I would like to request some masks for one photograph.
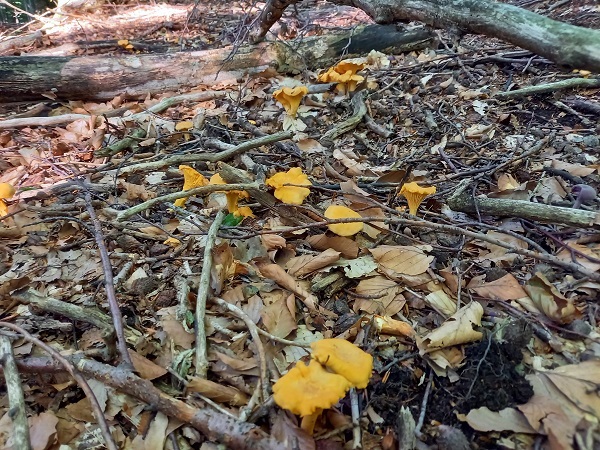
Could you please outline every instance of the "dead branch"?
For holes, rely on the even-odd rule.
[[[128,370],[134,369],[128,350],[123,328],[123,319],[116,295],[113,279],[112,266],[105,242],[101,224],[92,205],[91,194],[86,191],[85,198],[87,205],[87,210],[94,227],[94,237],[97,245],[101,260],[104,274],[104,285],[115,332],[117,339],[117,347],[121,361],[121,365]]]
[[[531,95],[554,92],[565,89],[586,88],[600,87],[600,79],[596,78],[573,78],[571,79],[563,80],[558,82],[548,83],[539,85],[529,86],[518,90],[503,92],[499,92],[494,95],[495,98],[505,99],[510,98],[516,98]]]
[[[224,210],[219,210],[215,218],[208,231],[204,254],[201,274],[199,284],[196,305],[195,316],[196,356],[196,375],[205,379],[207,376],[209,366],[205,319],[207,299],[209,296],[211,275],[213,260],[213,252],[217,234],[225,216]]]
[[[106,447],[110,450],[119,450],[113,439],[101,408],[95,395],[86,380],[75,368],[72,363],[51,347],[33,336],[19,326],[5,322],[0,322],[0,327],[4,327],[12,330],[20,334],[28,341],[41,348],[56,360],[61,363],[66,370],[76,381],[90,402],[91,408],[100,428]]]
[[[249,140],[235,146],[214,154],[208,153],[198,153],[174,156],[155,162],[142,163],[124,167],[120,171],[121,174],[132,173],[142,171],[151,171],[158,170],[165,167],[171,167],[196,162],[203,161],[214,162],[225,161],[249,150],[265,145],[272,144],[279,141],[289,139],[293,136],[293,132],[289,131],[285,131]]]
[[[155,387],[152,383],[133,374],[74,354],[72,358],[75,365],[84,375],[91,377],[119,390],[135,397],[169,416],[191,425],[205,435],[208,439],[223,443],[229,448],[236,450],[286,450],[283,445],[269,436],[258,427],[248,423],[237,421],[232,418],[205,408],[201,409],[194,408],[182,401],[170,397]]]
[[[25,406],[24,397],[18,370],[15,360],[10,339],[6,336],[0,334],[0,364],[3,368],[6,388],[8,399],[10,415],[12,420],[13,428],[13,435],[12,443],[14,448],[26,450],[31,450],[31,443],[29,437],[29,428]]]
[[[447,200],[448,204],[452,210],[472,213],[476,212],[503,217],[516,217],[525,219],[585,228],[600,228],[600,213],[592,211],[554,206],[526,201],[494,198],[490,198],[483,196],[473,197],[465,191],[472,180],[464,180],[457,186],[455,192]]]

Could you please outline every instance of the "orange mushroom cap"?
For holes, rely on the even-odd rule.
[[[311,360],[308,367],[304,362],[300,361],[273,385],[273,399],[277,405],[303,417],[313,415],[323,409],[328,409],[335,405],[340,399],[344,397],[352,384],[343,376],[328,372],[317,360]]]
[[[349,223],[343,223],[329,224],[327,229],[340,236],[353,236],[362,230],[364,226],[364,222],[351,222]],[[329,219],[359,218],[362,216],[359,213],[345,206],[339,205],[330,205],[325,212],[324,216]]]
[[[209,183],[207,179],[200,173],[193,168],[189,166],[185,165],[180,165],[179,170],[184,174],[184,180],[183,191],[189,190],[198,187],[204,186]],[[187,200],[187,197],[175,200],[174,205],[182,208]]]
[[[225,191],[227,202],[228,212],[234,214],[238,213],[240,209],[238,205],[239,199],[249,199],[249,194],[245,191],[241,191],[235,190],[233,191]],[[208,184],[210,185],[227,184],[220,175],[219,173],[215,173],[210,179]],[[252,213],[249,207],[245,207],[245,209],[239,214],[245,216],[243,217],[251,216]]]
[[[298,86],[294,87],[284,87],[274,92],[273,95],[274,99],[283,105],[288,115],[292,117],[296,117],[298,109],[303,97],[308,93],[308,88],[305,86]]]
[[[416,182],[410,182],[403,185],[400,191],[400,195],[403,195],[407,200],[409,208],[410,215],[416,215],[419,206],[425,198],[430,195],[435,194],[436,190],[436,186],[427,187],[423,187],[419,186]]]
[[[0,199],[8,199],[12,197],[15,193],[16,191],[13,185],[9,183],[3,182],[4,183],[0,183]]]
[[[352,387],[363,389],[368,385],[373,369],[373,357],[359,348],[359,347],[343,339],[322,339],[311,344],[312,351],[312,358],[322,364],[335,373],[342,376],[351,383]]]
[[[362,69],[366,66],[363,64],[359,64],[351,61],[345,60],[330,68],[325,72],[318,76],[318,80],[322,82],[336,82],[339,84],[335,87],[339,92],[344,93],[351,92],[355,90],[358,83],[363,81],[365,78],[355,73]]]
[[[0,183],[0,217],[8,214],[8,208],[6,204],[3,199],[11,198],[15,194],[15,190],[14,186],[9,183]]]
[[[305,199],[310,193],[310,189],[297,186],[285,186],[286,184],[290,184],[306,186],[313,186],[306,174],[303,173],[301,168],[297,167],[293,167],[286,172],[279,172],[269,178],[265,181],[266,185],[275,188],[274,196],[278,199],[285,203],[297,205],[301,205]]]

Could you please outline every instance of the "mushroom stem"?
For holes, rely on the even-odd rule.
[[[227,205],[229,214],[230,213],[235,213],[238,209],[238,192],[234,191],[228,191],[226,193]]]
[[[311,435],[313,434],[315,424],[320,415],[323,410],[318,408],[317,409],[312,415],[310,415],[302,417],[301,426],[302,429]]]

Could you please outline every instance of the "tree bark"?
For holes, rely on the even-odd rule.
[[[265,42],[255,45],[241,47],[234,52],[232,47],[206,51],[151,55],[64,57],[0,57],[0,102],[36,100],[46,97],[68,100],[77,99],[109,100],[120,94],[130,98],[142,98],[147,95],[202,85],[235,82],[241,78],[271,73],[275,70],[284,73],[298,73],[307,69],[323,68],[335,62],[343,54],[348,57],[375,50],[396,53],[424,48],[431,44],[433,37],[430,31],[421,29],[406,32],[397,30],[395,26],[369,25],[338,33],[285,42]]]
[[[498,38],[531,51],[561,65],[598,72],[600,71],[600,30],[589,29],[560,22],[515,6],[489,0],[328,0],[333,3],[355,7],[364,10],[376,23],[385,24],[418,20],[436,28],[458,27],[466,31]],[[292,0],[269,0],[269,3],[275,2],[292,4]]]

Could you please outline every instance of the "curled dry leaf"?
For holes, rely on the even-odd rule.
[[[220,383],[216,383],[212,381],[198,377],[191,377],[186,386],[186,392],[197,392],[207,397],[212,400],[222,403],[226,403],[233,406],[242,406],[247,404],[248,398],[244,393],[234,387],[226,386]]]
[[[579,315],[577,310],[574,305],[572,300],[565,297],[558,291],[541,272],[538,272],[526,283],[525,288],[536,307],[541,311],[549,318],[560,323],[568,323],[575,319]]]
[[[283,268],[276,264],[264,263],[257,263],[257,266],[263,276],[272,280],[282,287],[298,295],[303,302],[309,309],[311,311],[317,311],[316,302],[316,297],[301,287],[297,280],[286,272]]]
[[[326,267],[338,261],[341,253],[332,249],[328,249],[317,255],[304,255],[293,258],[287,262],[286,267],[287,270],[290,275],[300,278],[318,270]]]
[[[483,313],[483,308],[479,302],[472,302],[459,310],[451,317],[444,322],[440,327],[423,337],[423,343],[426,348],[426,353],[436,350],[448,347],[480,340],[483,336],[482,333],[473,329],[474,326],[481,326],[481,320]]]

